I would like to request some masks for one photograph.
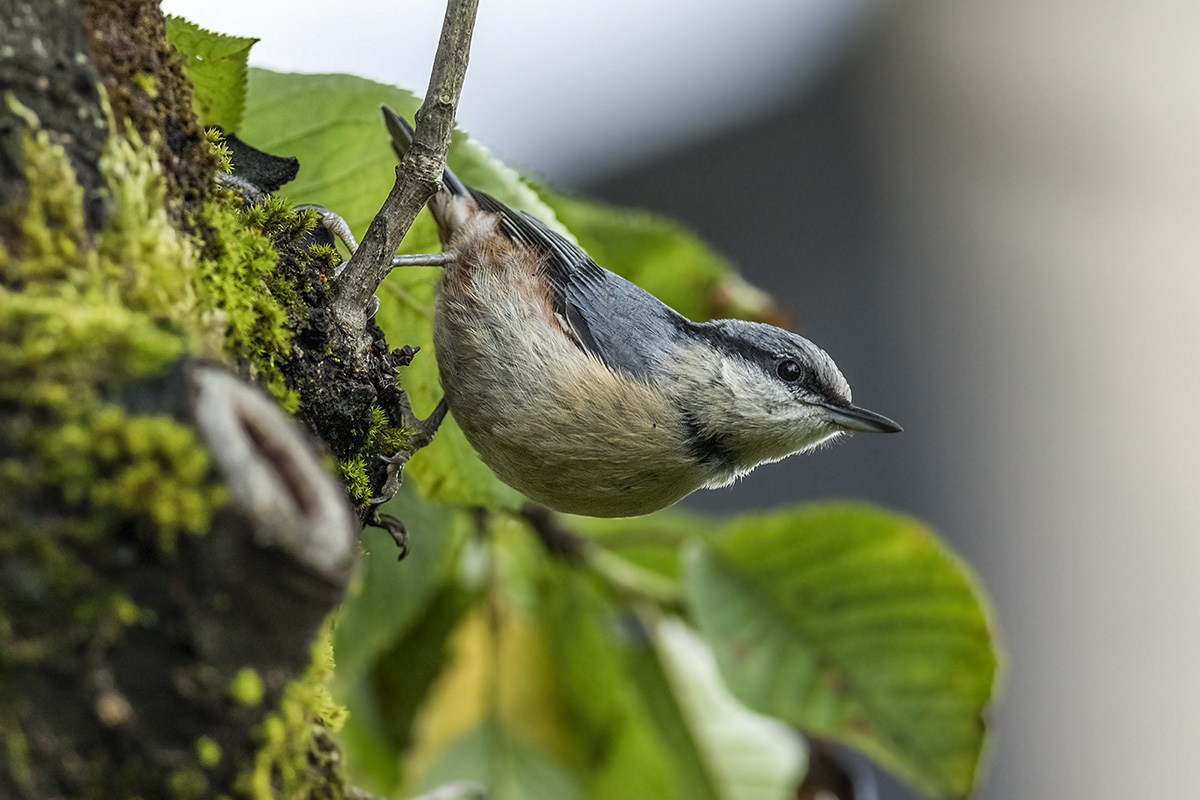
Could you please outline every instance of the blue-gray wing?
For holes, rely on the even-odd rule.
[[[610,368],[638,377],[648,376],[660,370],[662,349],[670,346],[670,339],[691,324],[688,320],[636,285],[599,266],[581,249],[532,216],[512,209],[484,192],[470,188],[471,194],[482,209],[500,216],[500,230],[513,241],[529,247],[542,257],[547,281],[552,293],[554,311],[569,329],[578,346],[598,358]]]

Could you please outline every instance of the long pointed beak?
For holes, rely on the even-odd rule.
[[[890,419],[874,412],[853,405],[845,407],[837,406],[830,404],[822,404],[830,420],[841,427],[851,431],[874,433],[895,433],[903,431],[902,427]]]

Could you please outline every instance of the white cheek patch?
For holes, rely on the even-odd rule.
[[[731,393],[737,407],[745,413],[763,417],[780,419],[790,417],[797,404],[797,402],[788,389],[753,365],[747,364],[739,359],[722,359],[720,368],[721,378]]]

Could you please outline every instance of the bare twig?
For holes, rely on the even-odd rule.
[[[478,0],[449,0],[425,101],[416,113],[414,141],[397,170],[394,187],[370,226],[361,244],[337,282],[333,311],[343,330],[350,337],[358,337],[357,351],[364,352],[369,341],[364,331],[370,298],[392,267],[392,257],[419,211],[440,185],[458,101],[466,71]]]
[[[583,565],[602,578],[612,587],[628,598],[649,601],[672,610],[681,609],[683,604],[682,590],[678,582],[639,566],[599,546],[592,540],[576,534],[562,525],[560,517],[550,510],[528,502],[521,508],[520,515],[531,527],[550,555],[570,563]]]

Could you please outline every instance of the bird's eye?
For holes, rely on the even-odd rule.
[[[789,383],[799,380],[803,373],[801,366],[794,360],[789,359],[781,362],[777,368],[777,374],[780,379]]]

